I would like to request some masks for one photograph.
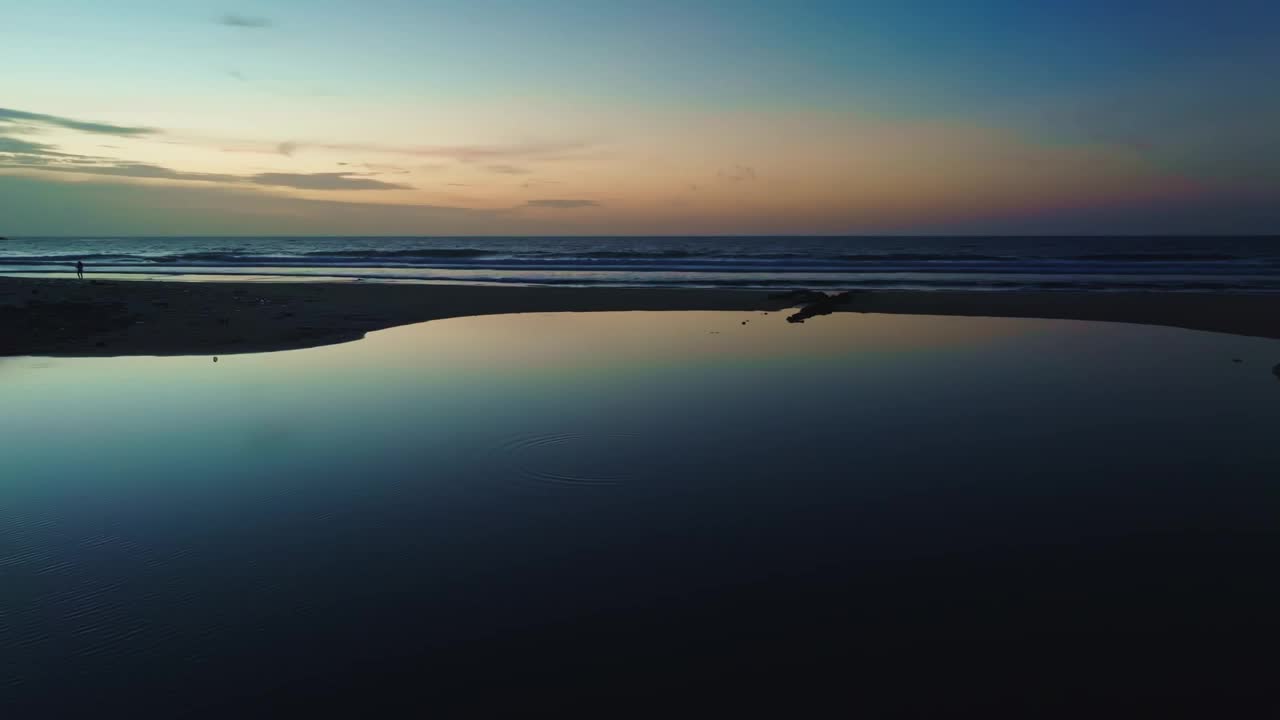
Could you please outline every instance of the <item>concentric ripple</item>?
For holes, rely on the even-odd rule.
[[[598,434],[574,433],[554,433],[518,436],[502,444],[501,449],[509,465],[519,479],[545,485],[588,487],[617,485],[630,479],[629,474],[617,467],[620,463],[616,458],[622,453],[617,453],[619,443],[634,444],[638,436],[627,434],[603,433]],[[589,467],[592,463],[589,456],[604,451],[615,460],[608,463],[614,467],[602,469]]]

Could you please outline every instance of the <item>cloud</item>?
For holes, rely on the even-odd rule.
[[[248,178],[249,182],[259,185],[309,190],[369,190],[414,189],[409,185],[385,182],[344,172],[298,174],[286,173],[261,173]]]
[[[436,235],[465,234],[514,235],[529,223],[495,211],[462,206],[421,204],[411,205],[304,198],[258,191],[247,185],[234,186],[190,184],[144,185],[90,179],[76,182],[0,174],[0,214],[10,235],[81,235],[95,233],[181,235],[289,234],[294,235],[381,233],[399,235]]]
[[[532,142],[502,145],[475,145],[403,146],[355,143],[312,143],[293,141],[276,142],[178,135],[149,127],[120,125],[80,120],[59,116],[0,108],[0,134],[4,134],[6,126],[23,130],[56,127],[90,133],[129,137],[165,135],[168,142],[181,145],[216,146],[227,152],[254,152],[284,155],[290,157],[309,149],[316,149],[339,152],[387,154],[438,159],[465,163],[490,162],[486,169],[499,174],[528,174],[528,169],[499,161],[522,159],[550,161],[572,157],[573,152],[587,148],[588,144],[577,142],[549,143]],[[246,79],[241,71],[231,70],[227,74],[238,79]],[[434,164],[421,166],[425,169],[438,169],[445,166]]]
[[[238,80],[242,82],[247,82],[248,78],[242,71],[233,69],[226,71],[227,75],[232,78]]]
[[[279,153],[286,146],[291,154],[313,149],[347,153],[372,153],[434,158],[466,163],[477,162],[494,162],[486,168],[492,172],[510,174],[523,174],[530,171],[513,165],[499,163],[496,161],[523,159],[535,159],[547,161],[571,157],[568,153],[588,147],[585,143],[523,143],[506,145],[412,146],[402,146],[356,143],[315,143],[291,141],[285,143],[190,137],[181,139],[186,143],[204,145],[225,145],[230,142],[236,143],[235,151],[241,152],[256,151],[266,153]]]
[[[6,162],[0,158],[0,168],[35,170],[45,172],[70,173],[146,179],[160,179],[199,182],[232,183],[242,182],[243,178],[233,175],[179,171],[161,166],[144,163],[107,161],[86,156],[29,154],[12,156]]]
[[[352,172],[296,173],[262,173],[246,176],[221,173],[190,172],[153,164],[96,156],[64,153],[52,145],[0,134],[0,169],[16,169],[41,172],[80,174],[127,178],[290,188],[306,190],[378,190],[413,189],[410,185],[386,182]],[[87,123],[51,116],[3,109],[0,113],[0,124],[6,119],[82,129]],[[91,132],[101,132],[104,126],[117,131],[132,129],[90,123]],[[279,150],[286,155],[292,150],[289,143],[282,143]]]
[[[220,17],[217,22],[221,25],[229,27],[249,29],[258,29],[267,28],[273,26],[273,22],[268,19],[260,17],[247,16],[234,13],[227,13]]]
[[[532,173],[528,169],[516,166],[503,164],[496,164],[485,167],[488,171],[499,174],[519,175]]]
[[[268,187],[280,187],[309,190],[372,190],[413,189],[409,185],[390,183],[346,172],[298,174],[292,173],[261,173],[250,176],[183,171],[152,164],[57,152],[44,144],[0,136],[0,169],[19,169],[43,172],[84,174],[117,177],[242,185],[247,184]]]
[[[363,167],[371,174],[411,174],[410,170],[397,165],[374,163],[363,163]]]
[[[717,176],[724,181],[733,182],[754,182],[757,178],[754,168],[738,164],[730,168],[718,170]]]
[[[402,165],[353,164],[370,172],[351,171],[308,173],[266,172],[244,175],[180,170],[161,165],[118,158],[62,153],[57,146],[17,137],[51,127],[121,137],[156,136],[155,141],[169,144],[219,146],[226,152],[262,152],[291,157],[310,148],[331,151],[384,153],[435,160],[481,164],[482,170],[505,175],[529,175],[533,170],[500,160],[537,160],[552,156],[558,157],[586,146],[580,143],[546,143],[532,142],[503,145],[390,146],[355,143],[323,143],[246,141],[244,147],[225,147],[228,140],[174,135],[157,128],[110,124],[11,109],[0,109],[0,169],[47,173],[93,175],[109,177],[322,191],[382,190],[409,190],[414,186],[377,178],[381,175],[408,173]],[[533,200],[527,207],[567,209],[596,206],[594,200],[552,200]],[[429,162],[420,166],[425,169],[443,169],[450,166],[444,162]],[[232,77],[243,78],[239,71],[231,70]],[[526,189],[543,181],[525,182]]]
[[[499,159],[532,158],[549,159],[547,156],[555,155],[586,147],[583,143],[524,143],[508,145],[431,146],[424,146],[393,148],[381,147],[383,151],[412,155],[448,158],[463,162],[474,162]],[[379,146],[369,146],[373,149]]]
[[[46,157],[50,158],[59,157],[76,157],[55,150],[53,146],[47,144],[23,140],[11,137],[0,136],[0,154]]]
[[[119,125],[77,120],[65,117],[0,108],[0,125],[18,125],[51,126],[91,133],[120,136],[125,137],[150,135],[158,133],[157,129],[145,127]]]
[[[600,204],[593,200],[577,199],[542,199],[540,200],[531,200],[526,203],[525,207],[563,209],[570,209],[592,207],[600,207]]]

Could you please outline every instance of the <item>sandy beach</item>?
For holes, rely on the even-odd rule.
[[[509,287],[450,285],[350,283],[208,283],[0,278],[0,355],[84,356],[229,354],[305,348],[360,339],[367,332],[401,325],[459,316],[535,312],[734,310],[780,311],[806,304],[766,292],[738,290]],[[1280,339],[1280,295],[1221,295],[1190,293],[1026,293],[873,291],[855,293],[831,310],[847,312],[1066,319],[1149,324]]]

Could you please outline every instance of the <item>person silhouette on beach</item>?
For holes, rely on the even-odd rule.
[[[82,280],[84,276],[84,266],[82,261],[76,261],[75,266],[78,278]]]

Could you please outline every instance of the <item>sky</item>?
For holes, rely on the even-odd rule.
[[[1280,3],[1247,0],[1036,3],[1022,1],[738,0],[520,0],[241,0],[232,3],[171,0],[0,0],[5,42],[0,73],[0,235],[231,235],[254,234],[467,235],[1280,233],[1280,42]]]

